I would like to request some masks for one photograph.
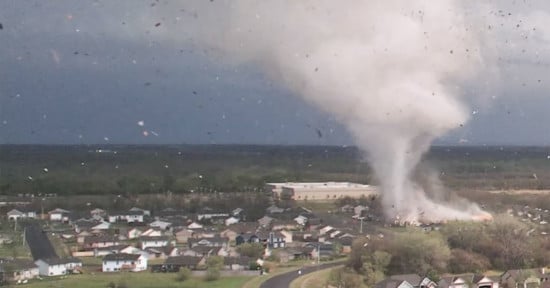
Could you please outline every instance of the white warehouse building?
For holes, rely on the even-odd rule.
[[[378,189],[376,186],[346,182],[289,182],[285,183],[266,183],[266,189],[272,192],[274,197],[298,200],[331,200],[345,197],[358,198],[375,196],[379,194]]]

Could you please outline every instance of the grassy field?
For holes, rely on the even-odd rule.
[[[198,278],[193,278],[183,282],[179,282],[175,280],[176,274],[142,272],[140,273],[103,273],[76,275],[69,276],[64,279],[59,278],[51,279],[38,280],[24,286],[30,288],[41,288],[66,287],[91,288],[106,287],[111,283],[118,285],[123,283],[130,288],[170,288],[174,287],[183,288],[238,288],[243,287],[244,283],[248,281],[251,277],[225,277],[215,281],[204,281]]]

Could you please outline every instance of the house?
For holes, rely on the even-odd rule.
[[[100,248],[118,245],[120,244],[119,240],[116,237],[112,236],[108,236],[106,235],[100,236],[93,235],[91,236],[84,237],[84,243],[83,247],[86,248]]]
[[[163,234],[162,230],[161,230],[158,228],[149,228],[142,232],[140,236],[152,236],[156,237],[158,236],[162,236]]]
[[[354,207],[354,215],[356,215],[361,216],[363,212],[364,211],[368,211],[368,207],[362,205],[358,205]]]
[[[293,231],[282,230],[278,232],[284,237],[285,244],[286,243],[292,243],[293,241]]]
[[[50,222],[51,221],[57,221],[68,222],[70,211],[59,208],[57,208],[48,212]]]
[[[413,287],[418,288],[435,288],[439,285],[427,277],[422,277],[416,274],[402,274],[400,275],[393,275],[389,277],[389,279],[397,281],[405,281],[413,286]]]
[[[12,220],[16,221],[20,219],[36,219],[37,217],[36,211],[30,208],[26,207],[19,207],[11,210],[7,212],[7,216],[8,220]]]
[[[197,246],[216,247],[220,247],[227,248],[229,245],[229,239],[225,237],[221,237],[217,236],[219,237],[207,237],[195,239],[189,239],[188,242],[190,248],[196,247]]]
[[[441,279],[438,283],[437,287],[448,288],[499,288],[499,282],[497,279],[496,281],[488,277],[483,275],[467,274],[460,275],[448,276],[441,277]]]
[[[379,282],[374,285],[374,288],[414,288],[414,286],[406,281],[404,280],[396,280],[389,278],[387,278]]]
[[[200,246],[196,246],[191,248],[184,251],[183,251],[182,255],[187,256],[205,257],[216,256],[220,256],[224,257],[229,255],[229,251],[228,250],[221,247]]]
[[[312,247],[296,247],[288,248],[290,247],[285,247],[279,251],[279,260],[281,263],[285,263],[296,259],[311,259],[314,248]]]
[[[93,230],[97,231],[102,230],[108,230],[110,227],[110,223],[101,220],[89,219],[80,219],[72,223],[76,233],[80,233],[81,231],[88,230]]]
[[[503,273],[500,277],[500,282],[504,287],[509,288],[519,288],[538,287],[544,284],[550,283],[550,271],[545,268],[538,268],[534,269],[523,269],[509,270]]]
[[[340,208],[340,211],[343,213],[350,213],[354,212],[354,207],[352,205],[348,204],[345,205]]]
[[[202,229],[203,227],[204,226],[200,224],[195,222],[193,222],[186,227],[189,229]]]
[[[57,276],[69,274],[75,271],[79,271],[82,266],[82,261],[77,258],[50,258],[46,259],[39,259],[34,262],[38,267],[39,271],[39,275],[44,276]]]
[[[149,210],[143,209],[136,207],[132,207],[132,208],[128,210],[131,212],[136,212],[136,211],[141,213],[143,215],[147,216],[151,216],[151,212]]]
[[[96,208],[90,211],[90,216],[94,219],[103,221],[107,215],[107,213],[105,210],[98,208]]]
[[[293,219],[298,225],[305,226],[308,220],[308,218],[302,215],[300,215],[298,216]]]
[[[12,259],[14,260],[0,261],[0,283],[5,282],[18,282],[27,280],[37,278],[39,274],[39,270],[35,263],[29,260],[19,259]]]
[[[162,230],[169,230],[171,227],[172,223],[160,220],[155,220],[149,224],[149,227],[156,228],[158,228]]]
[[[290,220],[282,220],[276,219],[272,222],[271,226],[272,228],[270,229],[274,231],[283,230],[296,230],[300,228],[298,224],[294,221]]]
[[[224,220],[226,226],[227,226],[238,223],[240,221],[239,218],[233,217],[233,216],[226,219],[225,218],[225,222]]]
[[[325,258],[332,257],[335,253],[334,249],[335,245],[328,243],[322,243],[316,242],[318,243],[308,243],[303,246],[307,247],[311,247],[314,248],[312,255],[313,258]]]
[[[172,269],[176,268],[175,271],[177,271],[181,268],[183,267],[187,268],[191,270],[195,270],[199,267],[204,266],[206,262],[204,257],[184,256],[176,256],[172,257],[168,257],[165,261],[164,264]]]
[[[123,212],[118,212],[110,213],[108,217],[108,222],[113,223],[122,222],[126,222],[129,224],[139,224],[144,223],[144,211],[140,210],[131,210]]]
[[[176,209],[169,207],[155,213],[154,215],[156,220],[164,219],[168,217],[183,217],[186,215],[185,214],[184,210]]]
[[[257,233],[242,233],[236,237],[235,240],[237,246],[242,244],[245,243],[260,243],[260,238],[255,234]]]
[[[168,246],[169,242],[169,240],[167,236],[142,236],[139,238],[140,242],[140,248],[144,250],[149,247],[159,247]]]
[[[230,216],[230,214],[225,212],[220,212],[212,211],[206,207],[206,208],[202,210],[204,211],[197,214],[197,220],[200,221],[209,221],[212,223],[219,223],[221,220],[223,224],[223,221]]]
[[[182,229],[174,233],[177,242],[180,243],[187,243],[189,238],[193,237],[194,232],[193,231],[193,230],[186,229]]]
[[[265,228],[270,226],[273,220],[273,218],[266,215],[258,220],[258,222],[260,226]]]
[[[259,225],[255,222],[240,222],[229,226],[224,230],[220,232],[220,236],[229,238],[230,239],[234,239],[239,235],[242,233],[251,233],[256,231]]]
[[[134,227],[127,231],[127,239],[134,239],[139,237],[140,235],[141,237],[142,231],[139,229]]]
[[[279,214],[284,212],[285,210],[284,208],[280,208],[274,205],[272,205],[270,206],[266,209],[266,212],[269,214]]]
[[[136,254],[128,254],[122,253],[120,254],[111,254],[107,255],[103,258],[102,265],[102,271],[105,272],[129,271],[136,272],[143,271],[147,269],[147,258],[142,255]]]
[[[266,246],[270,248],[281,248],[285,247],[286,243],[285,240],[285,236],[280,233],[281,232],[265,231],[261,231],[257,233],[256,234],[260,242],[262,243]]]
[[[148,259],[152,259],[157,258],[164,259],[170,256],[178,256],[179,254],[179,250],[177,247],[171,246],[166,246],[162,247],[149,247],[145,249],[144,249],[148,256],[147,257]]]
[[[242,215],[244,211],[242,208],[234,208],[236,209],[232,210],[231,215],[234,217],[241,218]]]
[[[240,257],[224,257],[223,261],[224,269],[227,270],[239,271],[240,270],[249,270],[252,259],[248,257],[242,256]]]

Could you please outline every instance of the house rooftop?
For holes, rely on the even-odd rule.
[[[103,261],[134,261],[138,260],[141,256],[140,254],[134,254],[121,253],[117,254],[110,254],[106,255],[103,259]]]
[[[47,258],[43,259],[39,259],[36,261],[40,261],[40,260],[50,265],[61,265],[71,263],[82,263],[82,261],[80,259],[76,258]]]

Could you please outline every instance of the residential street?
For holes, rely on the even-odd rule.
[[[289,272],[279,275],[273,277],[264,282],[260,287],[263,288],[282,288],[289,287],[291,282],[297,278],[304,275],[324,269],[336,266],[342,265],[343,261],[337,261],[339,262],[334,262],[322,264],[317,266],[307,266],[301,269],[301,274],[298,273],[298,271],[293,271]]]

